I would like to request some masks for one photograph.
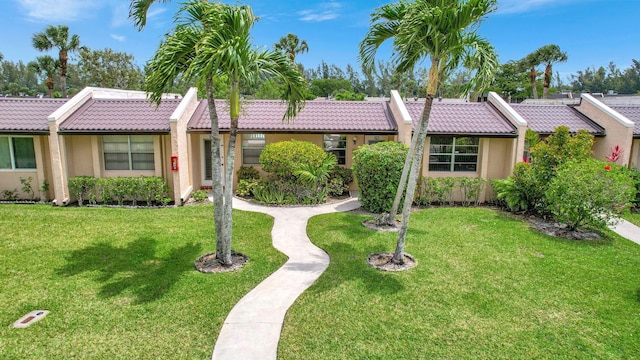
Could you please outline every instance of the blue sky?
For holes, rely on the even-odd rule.
[[[543,45],[555,43],[568,53],[568,62],[554,67],[563,77],[592,66],[606,66],[611,60],[620,68],[627,68],[633,59],[640,60],[640,37],[637,32],[640,19],[640,0],[499,0],[499,9],[484,21],[478,32],[490,40],[497,50],[501,62],[519,59]],[[165,33],[171,29],[173,17],[181,1],[174,0],[167,4],[156,4],[150,9],[148,25],[142,32],[136,31],[128,18],[129,0],[0,0],[0,31],[3,35],[0,50],[6,60],[28,62],[41,54],[32,48],[31,39],[33,34],[44,29],[47,24],[67,24],[71,32],[79,35],[82,44],[93,49],[109,48],[134,55],[137,63],[142,66],[153,54]],[[368,28],[369,16],[374,9],[391,1],[373,0],[341,1],[295,0],[286,1],[269,0],[244,0],[260,18],[252,33],[255,45],[270,47],[287,33],[294,33],[308,42],[310,51],[296,58],[306,67],[315,67],[322,61],[342,67],[351,64],[359,69],[357,61],[357,48]],[[387,60],[388,52],[381,52],[381,59]]]

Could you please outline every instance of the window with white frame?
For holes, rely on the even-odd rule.
[[[347,137],[346,135],[332,134],[325,134],[323,139],[324,141],[324,151],[328,153],[332,153],[336,156],[338,165],[346,165],[346,157]]]
[[[430,144],[429,171],[467,172],[473,172],[477,171],[478,152],[479,138],[474,137],[432,136]]]
[[[21,169],[36,169],[36,165],[34,143],[33,137],[9,136],[0,136],[0,169],[10,170]]]
[[[105,170],[155,170],[154,157],[154,144],[152,135],[103,135],[103,143]]]
[[[251,134],[242,134],[242,164],[260,164],[259,158],[262,151],[266,143],[265,134],[257,133]]]

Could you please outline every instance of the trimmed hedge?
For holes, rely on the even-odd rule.
[[[316,168],[321,166],[326,156],[325,151],[320,147],[310,142],[304,141],[290,140],[267,144],[263,149],[260,156],[260,163],[263,171],[274,175],[280,178],[294,178],[294,172],[302,166],[308,166]]]
[[[408,147],[404,144],[393,142],[381,142],[371,145],[363,145],[354,151],[353,165],[352,169],[358,185],[360,193],[359,199],[363,208],[371,212],[376,213],[389,212],[392,206],[401,176],[403,167],[408,151]]]
[[[170,191],[165,178],[152,176],[104,178],[98,178],[86,176],[78,176],[68,179],[68,185],[70,190],[77,200],[80,207],[86,201],[93,206],[99,203],[107,205],[116,204],[120,206],[124,205],[125,201],[131,201],[133,206],[139,206],[138,201],[144,201],[147,206],[161,205],[166,206],[171,200],[168,195]]]

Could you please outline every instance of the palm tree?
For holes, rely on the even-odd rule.
[[[70,38],[68,26],[63,25],[54,26],[50,25],[46,27],[44,31],[33,35],[32,39],[32,43],[35,48],[40,51],[48,51],[54,48],[59,49],[60,82],[63,97],[67,97],[66,82],[67,68],[69,53],[79,50],[80,46],[79,35],[73,34]]]
[[[220,153],[220,138],[218,120],[214,99],[214,78],[226,76],[230,87],[229,108],[231,119],[229,142],[227,146],[225,184],[233,184],[234,158],[240,112],[240,100],[239,93],[240,83],[252,84],[262,76],[278,78],[284,85],[284,98],[287,102],[287,109],[282,120],[292,119],[304,105],[302,91],[306,83],[301,74],[285,54],[275,51],[259,50],[251,45],[249,32],[257,18],[249,6],[234,6],[197,0],[193,0],[183,4],[176,17],[177,28],[167,35],[148,65],[148,75],[145,81],[145,87],[150,99],[156,103],[161,103],[162,94],[173,86],[175,79],[188,82],[194,79],[205,82],[212,132],[212,178],[220,180],[213,183],[214,217],[216,236],[216,251],[217,261],[224,265],[231,265],[232,207],[232,186],[222,187],[222,168]]]
[[[545,65],[544,79],[543,88],[543,98],[547,99],[549,94],[549,90],[550,84],[553,74],[552,68],[553,64],[562,62],[566,62],[568,58],[566,52],[561,51],[558,45],[550,44],[551,45],[546,45],[540,48],[535,52],[539,62]]]
[[[493,48],[488,42],[475,33],[478,23],[489,13],[495,9],[496,0],[419,0],[413,1],[401,0],[397,3],[385,5],[375,10],[372,15],[370,28],[360,46],[359,56],[365,72],[373,70],[377,50],[386,40],[393,39],[393,61],[398,72],[403,73],[413,70],[416,64],[428,57],[430,62],[425,105],[408,153],[396,197],[398,203],[406,185],[407,189],[402,211],[402,222],[394,255],[391,261],[396,264],[404,264],[404,249],[411,208],[423,156],[429,118],[433,100],[440,84],[455,69],[463,65],[477,70],[465,88],[467,92],[473,89],[479,90],[489,86],[498,65],[497,57]],[[395,215],[392,211],[391,222]]]
[[[529,71],[529,78],[532,89],[532,95],[534,99],[538,99],[538,95],[536,82],[537,78],[537,72],[536,68],[541,64],[541,60],[539,59],[537,51],[529,54],[519,61],[520,68],[524,71]]]
[[[294,63],[297,54],[301,53],[308,52],[309,49],[306,40],[301,41],[297,35],[289,33],[285,36],[280,38],[279,42],[274,45],[274,48],[278,51],[285,52]]]
[[[134,21],[134,26],[141,30],[146,26],[148,9],[150,9],[151,5],[157,1],[161,3],[167,3],[171,0],[132,0],[129,9],[129,17]]]
[[[57,69],[59,65],[58,61],[47,55],[42,56],[38,56],[35,61],[30,62],[29,65],[36,72],[41,76],[45,75],[46,81],[45,82],[48,89],[49,98],[53,98],[54,84],[54,80],[53,78]]]

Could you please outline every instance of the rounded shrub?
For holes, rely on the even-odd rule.
[[[265,146],[260,155],[260,163],[264,171],[282,178],[290,178],[294,177],[294,172],[302,166],[318,167],[322,164],[326,154],[322,148],[310,142],[304,141],[290,140],[280,142],[272,143]]]
[[[559,222],[565,223],[572,230],[586,225],[598,228],[604,228],[609,224],[615,223],[619,217],[627,211],[635,197],[635,185],[633,180],[622,166],[593,159],[587,159],[579,162],[567,162],[559,167],[546,192],[546,196],[549,208]]]
[[[408,152],[408,147],[404,144],[393,142],[382,142],[371,145],[364,145],[355,150],[353,159],[354,163],[352,169],[358,185],[360,193],[359,199],[364,209],[376,213],[387,212],[391,209],[401,176],[404,162]]]

